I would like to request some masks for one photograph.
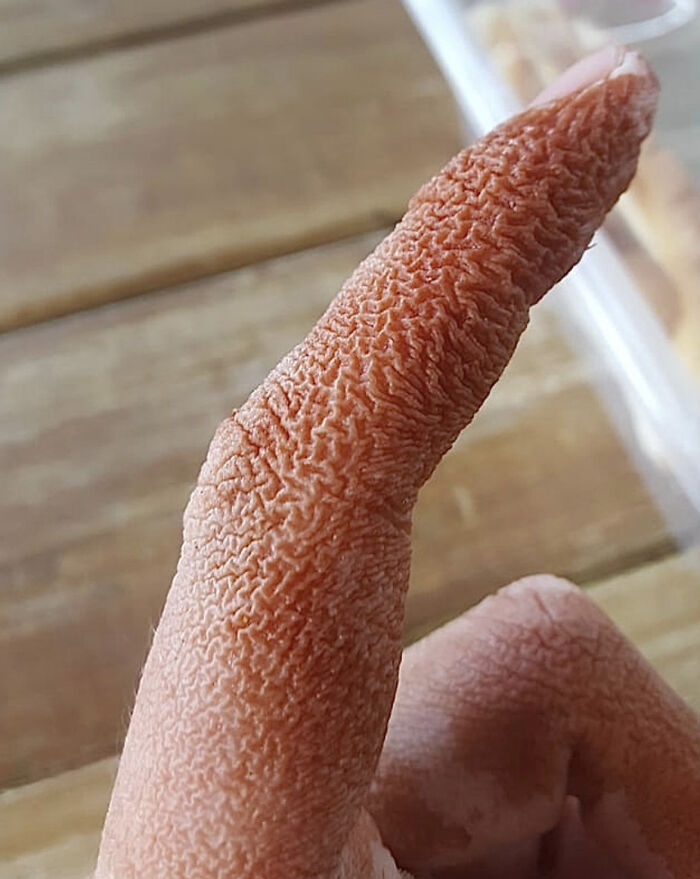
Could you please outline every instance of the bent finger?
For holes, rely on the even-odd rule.
[[[310,335],[217,431],[186,512],[181,559],[143,675],[103,835],[98,866],[99,877],[298,877],[331,875],[361,807],[379,755],[397,679],[404,597],[409,572],[410,514],[418,489],[477,409],[506,364],[527,322],[529,308],[578,261],[592,234],[632,177],[641,141],[649,130],[656,97],[655,79],[638,59],[631,67],[621,60],[620,74],[515,117],[456,158],[415,196],[403,221],[352,276]]]

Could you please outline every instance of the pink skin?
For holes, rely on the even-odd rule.
[[[415,196],[402,223],[355,272],[313,331],[217,431],[187,510],[180,563],[145,667],[102,839],[95,879],[373,879],[398,879],[400,868],[421,877],[587,876],[689,879],[700,860],[700,731],[693,715],[656,677],[608,621],[573,587],[547,577],[514,585],[405,652],[399,679],[403,606],[410,561],[410,518],[417,491],[486,397],[511,355],[534,303],[577,262],[595,230],[634,174],[639,148],[651,125],[657,90],[655,79],[638,55],[614,51],[583,66],[529,109],[458,156]]]

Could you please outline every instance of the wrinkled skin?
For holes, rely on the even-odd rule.
[[[186,512],[181,558],[142,678],[101,844],[96,879],[398,879],[400,869],[418,877],[623,877],[687,879],[700,875],[700,730],[693,714],[667,689],[613,626],[575,587],[546,576],[516,583],[405,652],[399,677],[403,607],[409,571],[411,511],[419,488],[483,401],[508,361],[534,305],[580,258],[593,232],[629,182],[656,106],[656,81],[640,59],[629,56],[606,79],[534,106],[459,155],[415,196],[403,221],[351,277],[313,331],[217,431]]]

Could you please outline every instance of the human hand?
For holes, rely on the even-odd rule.
[[[640,144],[650,128],[657,92],[654,78],[638,56],[607,51],[548,91],[537,104],[458,156],[414,198],[402,223],[358,269],[311,333],[217,431],[186,512],[181,558],[142,678],[102,839],[95,879],[397,879],[401,869],[430,878],[584,876],[690,879],[700,864],[700,728],[694,715],[666,688],[613,626],[573,587],[552,578],[531,579],[511,586],[405,652],[399,678],[403,606],[409,568],[411,510],[419,488],[485,398],[513,352],[532,305],[577,262],[595,231],[634,173]]]

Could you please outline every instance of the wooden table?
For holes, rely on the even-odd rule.
[[[0,878],[79,879],[90,867],[139,670],[176,562],[182,510],[213,429],[311,325],[355,264],[401,214],[412,191],[460,146],[459,125],[445,84],[396,0],[156,0],[63,5],[20,2],[0,6],[0,199],[5,217],[0,232],[0,516],[0,789]],[[700,567],[692,553],[680,551],[606,416],[581,364],[569,348],[551,312],[540,308],[501,384],[422,493],[415,521],[415,557],[405,636],[412,640],[510,580],[539,570],[553,571],[584,584],[681,694],[700,709]]]

